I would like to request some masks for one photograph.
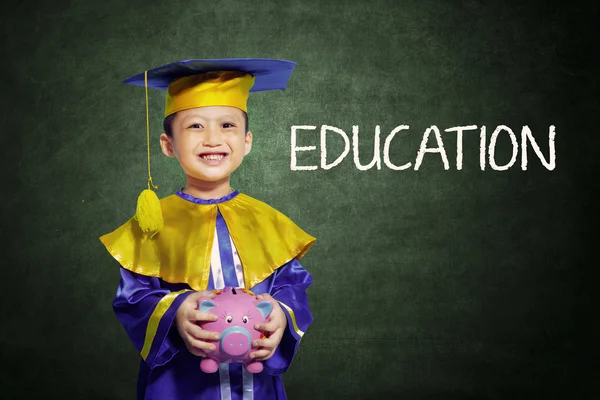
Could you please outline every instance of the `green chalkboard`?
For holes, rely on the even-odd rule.
[[[597,341],[592,272],[598,264],[595,253],[596,213],[592,211],[599,106],[595,30],[598,8],[594,2],[390,1],[126,1],[105,0],[44,2],[6,1],[2,6],[2,185],[2,320],[0,334],[3,366],[0,383],[11,399],[134,399],[139,356],[110,308],[119,280],[118,266],[97,239],[132,216],[138,194],[146,185],[145,98],[143,88],[121,84],[124,79],[147,69],[186,58],[262,57],[292,60],[297,63],[286,90],[253,94],[248,102],[253,149],[232,177],[232,186],[280,210],[318,240],[302,262],[315,281],[307,293],[315,320],[305,335],[293,364],[283,377],[289,399],[505,399],[528,398],[593,399],[600,395],[598,362],[591,350]],[[159,148],[165,92],[149,91],[152,173],[160,198],[180,189],[186,182],[177,161],[163,156]]]

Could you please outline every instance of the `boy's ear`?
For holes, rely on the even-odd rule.
[[[171,140],[166,134],[167,133],[162,133],[160,136],[160,145],[163,153],[167,156],[171,158],[175,157],[175,154],[173,150],[173,146]]]
[[[249,130],[246,134],[245,139],[245,155],[247,155],[250,151],[252,147],[252,134]]]

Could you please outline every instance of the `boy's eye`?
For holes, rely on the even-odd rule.
[[[235,125],[231,123],[227,123],[229,122],[223,124],[223,128],[231,128],[235,127]]]
[[[202,127],[202,125],[197,123],[195,124],[193,124],[188,127],[188,128],[195,129],[201,129]]]

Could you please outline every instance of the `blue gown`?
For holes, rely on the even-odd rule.
[[[147,276],[120,267],[121,279],[113,304],[114,311],[135,347],[142,354],[138,379],[137,400],[179,400],[230,399],[234,400],[267,399],[286,399],[281,376],[289,367],[297,350],[300,339],[313,320],[308,304],[306,291],[312,282],[311,276],[295,258],[274,271],[270,276],[249,289],[256,294],[268,293],[279,302],[287,318],[287,327],[280,343],[272,357],[264,362],[264,370],[258,374],[248,373],[240,363],[221,364],[218,372],[211,374],[203,373],[199,367],[201,358],[193,355],[187,350],[174,323],[176,311],[187,296],[193,292],[187,283],[169,283],[157,277]],[[221,214],[217,213],[216,230],[208,289],[218,289],[224,286],[244,286],[239,258]],[[181,197],[202,204],[203,200],[178,193]]]

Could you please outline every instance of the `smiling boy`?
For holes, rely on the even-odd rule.
[[[296,226],[290,219],[264,203],[230,188],[230,176],[239,166],[252,147],[252,134],[248,129],[246,103],[250,90],[284,89],[294,64],[287,61],[256,59],[231,59],[227,60],[187,60],[144,72],[144,85],[167,90],[164,131],[160,138],[161,149],[166,156],[177,159],[186,176],[186,187],[160,201],[162,227],[155,231],[145,230],[142,218],[137,215],[112,232],[101,237],[102,242],[120,265],[121,280],[113,304],[115,312],[142,358],[138,380],[138,399],[286,399],[280,375],[287,370],[295,354],[300,339],[312,321],[306,291],[313,279],[298,261],[316,240]],[[198,322],[216,320],[216,315],[198,310],[198,299],[226,286],[246,287],[259,296],[276,300],[269,322],[255,326],[265,337],[252,343],[251,357],[265,363],[262,373],[251,374],[238,363],[220,364],[216,373],[203,373],[198,366],[202,357],[214,349],[218,334],[200,329]],[[141,84],[139,75],[129,79],[125,83]]]
[[[171,125],[165,127],[165,132],[160,137],[161,148],[164,154],[170,157],[176,157],[184,171],[188,182],[184,192],[201,197],[219,198],[230,193],[230,176],[240,165],[245,155],[250,152],[252,145],[252,133],[247,130],[245,113],[241,110],[233,107],[223,106],[208,106],[180,111],[166,123]]]

